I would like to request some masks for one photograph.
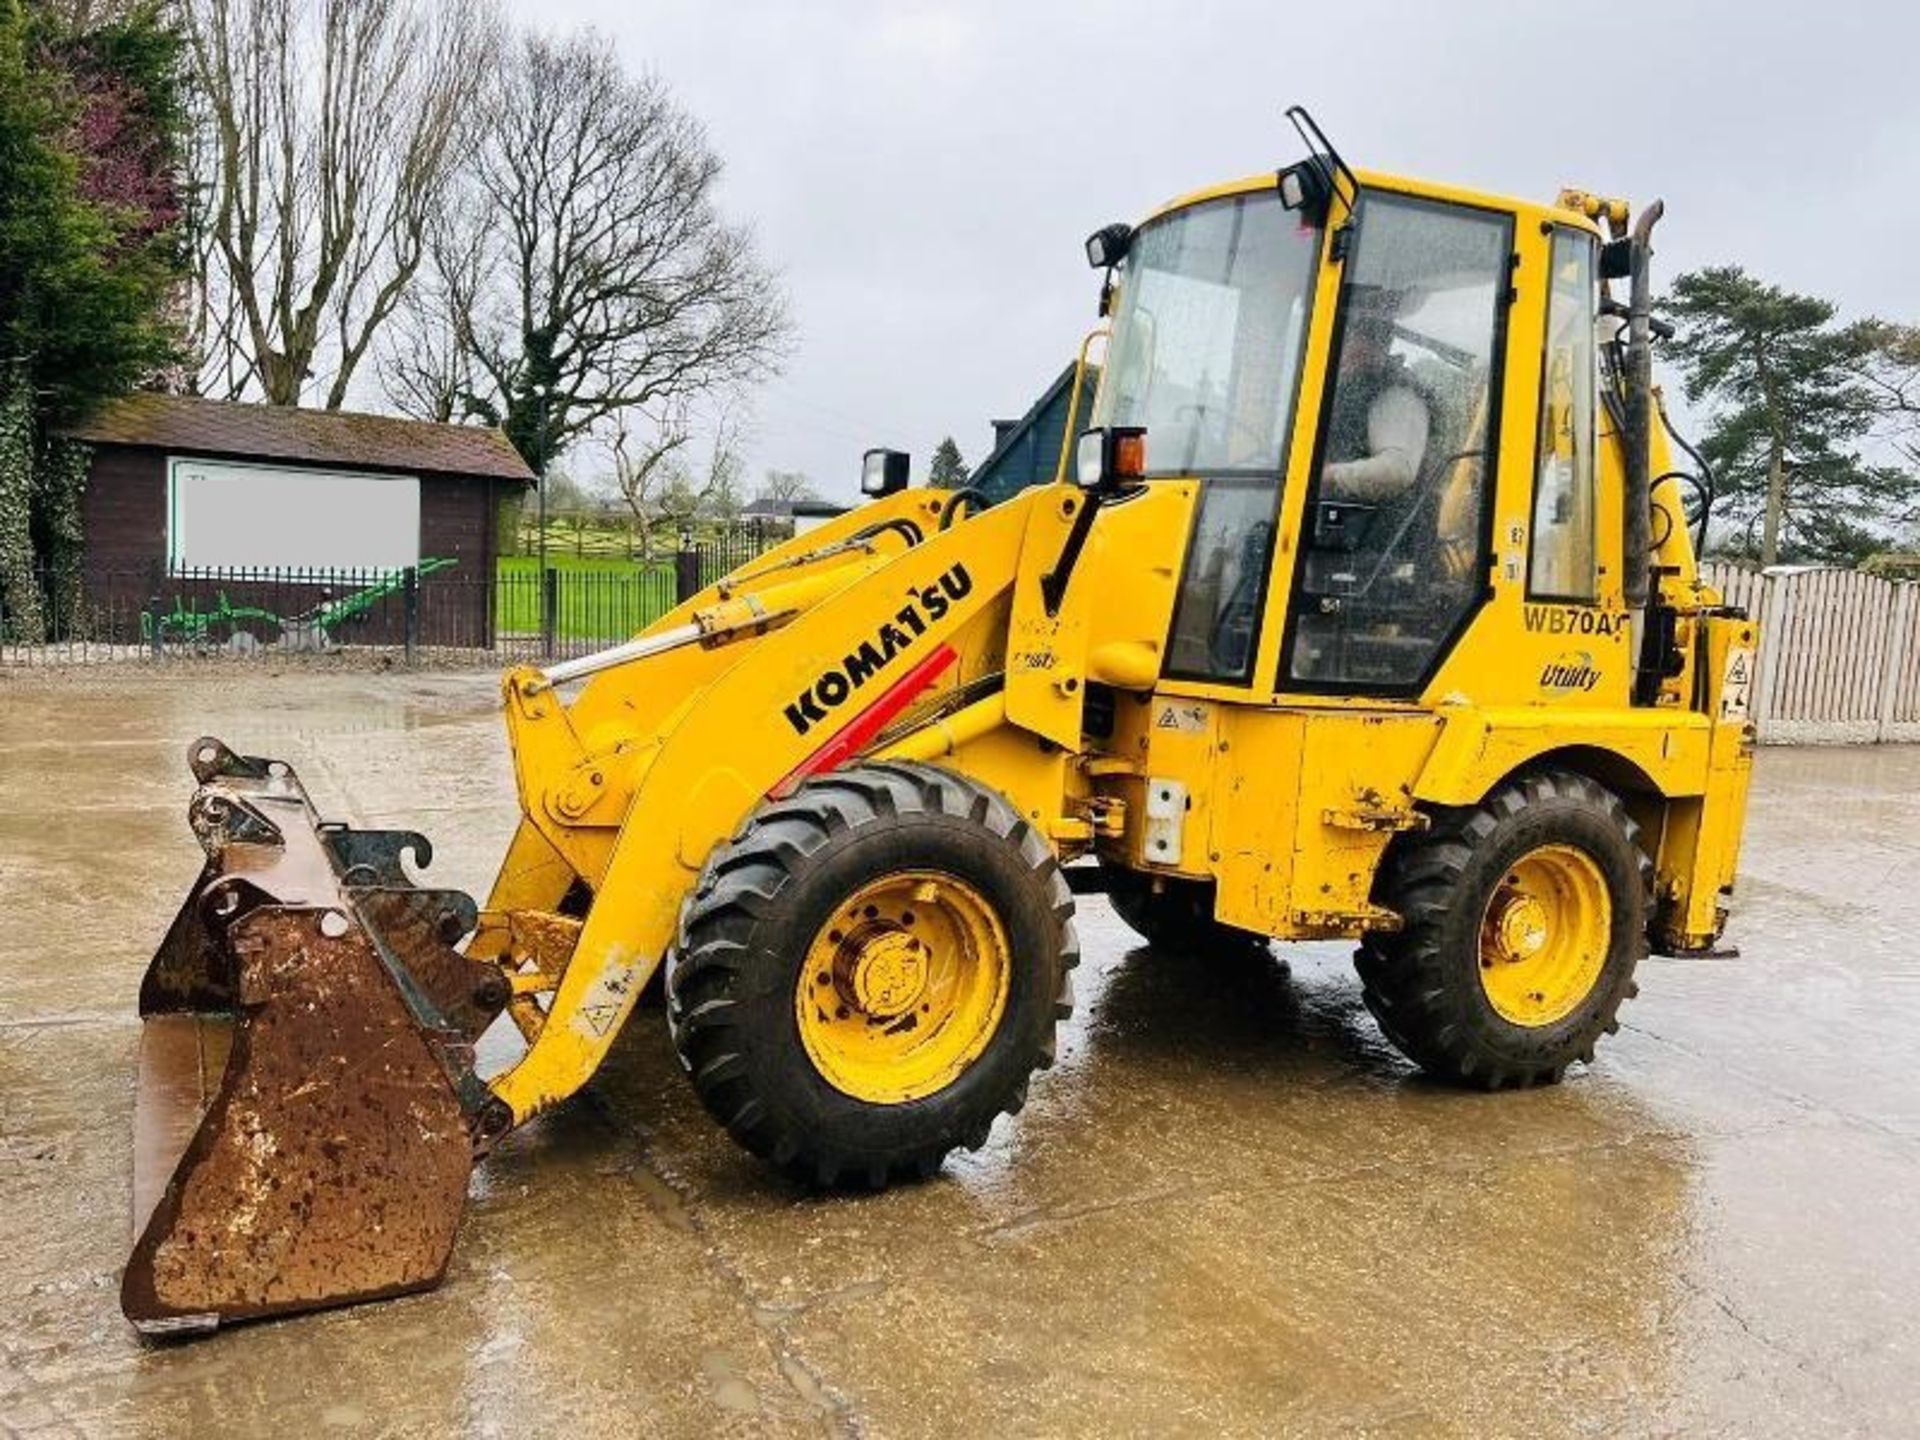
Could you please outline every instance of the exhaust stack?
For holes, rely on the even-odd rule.
[[[1651,595],[1652,532],[1651,517],[1651,427],[1653,414],[1651,348],[1651,232],[1665,210],[1663,201],[1655,199],[1634,221],[1631,244],[1632,266],[1629,291],[1625,420],[1626,451],[1623,585],[1626,604],[1633,609],[1644,609]]]

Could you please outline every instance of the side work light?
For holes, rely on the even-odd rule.
[[[906,488],[908,483],[909,457],[908,453],[882,448],[867,450],[863,457],[861,488],[864,494],[875,498],[893,494]]]
[[[1086,254],[1091,267],[1097,269],[1112,268],[1125,258],[1134,236],[1134,229],[1125,223],[1117,222],[1103,227],[1088,238],[1086,245]]]
[[[1085,431],[1077,438],[1075,454],[1075,476],[1080,487],[1089,490],[1114,490],[1142,480],[1146,471],[1146,431],[1143,426],[1094,428]]]
[[[1323,223],[1329,210],[1333,192],[1332,178],[1326,164],[1316,155],[1279,172],[1277,179],[1278,191],[1284,208],[1299,215],[1309,225],[1318,226]]]

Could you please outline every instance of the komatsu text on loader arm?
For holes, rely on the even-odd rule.
[[[1387,1037],[1430,1074],[1484,1090],[1555,1082],[1612,1031],[1642,954],[1714,948],[1733,881],[1754,739],[1746,708],[1756,631],[1696,574],[1711,480],[1676,470],[1651,372],[1650,237],[1660,210],[1570,191],[1540,205],[1350,169],[1299,111],[1307,155],[1283,170],[1206,189],[1089,240],[1106,320],[1097,394],[1079,395],[1057,481],[989,506],[977,494],[905,488],[903,456],[870,454],[864,507],[762,555],[610,652],[503,678],[521,820],[485,904],[416,879],[432,853],[423,836],[324,823],[287,765],[197,740],[190,819],[206,864],[146,975],[127,1315],[145,1332],[184,1330],[429,1288],[445,1271],[475,1158],[586,1084],[657,973],[673,1042],[705,1107],[749,1151],[817,1186],[874,1186],[929,1173],[1022,1104],[1072,1003],[1075,893],[1098,889],[1153,946],[1216,949],[1271,940],[1350,938],[1366,1003]],[[495,1074],[476,1068],[476,1040],[504,1015],[524,1043]]]

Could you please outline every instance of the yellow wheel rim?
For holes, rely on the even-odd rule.
[[[796,987],[795,1005],[800,1037],[815,1068],[836,1089],[870,1104],[900,1104],[934,1094],[956,1080],[988,1045],[1005,1015],[1011,973],[1010,946],[997,913],[975,888],[951,874],[908,870],[863,885],[836,908],[809,945]]]
[[[1604,872],[1588,853],[1569,845],[1553,844],[1528,852],[1511,866],[1489,900],[1479,931],[1479,974],[1485,994],[1498,1015],[1517,1026],[1544,1027],[1565,1019],[1591,994],[1604,969],[1611,941],[1612,903]]]

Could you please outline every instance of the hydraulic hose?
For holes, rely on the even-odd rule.
[[[968,486],[953,491],[943,504],[938,529],[945,532],[959,517],[962,507],[976,513],[990,505],[991,501],[982,489]]]
[[[1698,474],[1688,477],[1695,480],[1701,497],[1701,509],[1696,524],[1695,559],[1704,559],[1711,511],[1717,497],[1717,480],[1711,467],[1693,443],[1680,433],[1671,420],[1663,401],[1656,401],[1661,421],[1669,437],[1692,460]]]

